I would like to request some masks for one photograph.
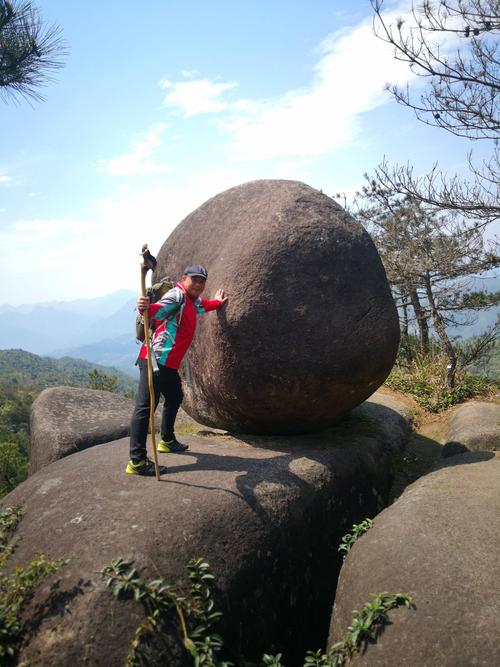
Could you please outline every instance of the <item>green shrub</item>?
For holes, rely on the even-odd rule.
[[[60,558],[50,562],[44,554],[38,554],[25,568],[18,566],[10,573],[5,572],[8,563],[15,549],[15,545],[11,540],[12,534],[21,519],[21,509],[8,507],[0,512],[0,664],[5,665],[12,663],[17,655],[24,631],[23,610],[37,588],[47,577],[56,572],[67,563],[67,560]]]
[[[425,409],[431,412],[439,412],[454,405],[478,396],[488,396],[498,389],[498,384],[481,375],[473,375],[462,369],[457,370],[455,381],[455,386],[452,390],[446,387],[446,369],[447,361],[444,355],[438,351],[433,350],[426,354],[419,353],[410,361],[405,360],[397,362],[386,381],[386,385],[398,391],[410,394]]]
[[[147,643],[154,639],[155,633],[161,635],[163,624],[172,610],[176,611],[182,632],[184,647],[192,657],[194,667],[234,667],[232,663],[219,660],[218,655],[223,645],[223,639],[214,632],[214,625],[222,618],[222,613],[216,610],[211,587],[214,579],[206,562],[201,559],[192,559],[187,566],[190,585],[187,590],[169,585],[161,578],[146,583],[142,580],[131,562],[117,559],[101,570],[107,585],[118,599],[131,598],[142,602],[146,612],[146,620],[137,627],[126,663],[127,667],[136,667],[146,663],[142,652]],[[363,645],[376,640],[382,628],[388,621],[388,611],[402,605],[412,607],[412,598],[407,594],[399,593],[391,595],[387,593],[373,594],[371,601],[365,603],[360,611],[355,610],[353,619],[344,637],[333,645],[327,654],[322,651],[308,651],[304,659],[304,667],[346,667],[352,657]],[[281,661],[282,655],[264,654],[261,659],[260,667],[284,667]],[[365,521],[357,527],[359,533],[369,528]],[[244,662],[247,667],[258,667],[252,663]],[[364,523],[366,528],[359,529]]]
[[[108,375],[97,370],[98,369],[94,369],[88,373],[89,379],[89,385],[88,385],[90,389],[107,391],[113,393],[117,391],[118,377],[113,375]]]
[[[5,495],[15,488],[18,484],[26,479],[28,470],[28,458],[20,449],[18,444],[11,442],[0,442],[0,497]]]
[[[118,558],[101,570],[107,584],[117,598],[132,598],[143,603],[146,613],[146,620],[137,627],[126,663],[127,667],[137,667],[143,663],[142,654],[161,627],[162,623],[169,612],[175,611],[179,619],[185,649],[192,655],[195,666],[218,667],[230,667],[230,663],[217,661],[217,655],[223,644],[222,638],[213,631],[213,626],[222,615],[215,607],[210,584],[213,579],[208,564],[201,559],[194,559],[188,562],[187,568],[190,585],[186,591],[169,585],[161,578],[146,582],[141,579],[132,563]]]

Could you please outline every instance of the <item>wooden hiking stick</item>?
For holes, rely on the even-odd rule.
[[[156,476],[157,481],[160,481],[160,472],[156,447],[155,420],[155,396],[153,384],[152,352],[149,331],[149,319],[148,310],[146,309],[143,314],[144,321],[145,341],[147,352],[148,380],[150,403],[150,417],[151,437]],[[149,269],[154,270],[156,264],[156,260],[149,251],[147,244],[144,244],[141,252],[143,259],[141,266],[141,290],[142,296],[147,296],[146,287],[146,276]]]

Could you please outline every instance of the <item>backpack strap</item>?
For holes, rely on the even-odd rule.
[[[178,315],[178,321],[179,325],[180,325],[184,310],[186,303],[185,294],[181,288],[177,287],[176,288],[176,299],[179,304],[180,302],[180,307]]]

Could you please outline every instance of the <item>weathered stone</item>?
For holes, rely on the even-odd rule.
[[[33,403],[30,416],[30,434],[31,440],[30,463],[30,474],[63,457],[93,446],[122,438],[129,433],[133,402],[123,396],[106,391],[69,387],[55,387],[43,390]]]
[[[492,451],[500,449],[500,404],[475,401],[464,404],[459,407],[451,414],[448,425],[447,441],[442,452],[442,457],[452,456],[464,450],[475,451],[488,450]]]
[[[199,319],[197,336],[189,354],[191,386],[185,385],[184,409],[202,424],[244,433],[298,433],[327,427],[344,413],[367,398],[381,385],[393,365],[399,340],[398,318],[380,258],[367,232],[333,200],[301,182],[263,179],[235,187],[207,201],[181,222],[160,249],[155,279],[163,275],[180,276],[186,264],[205,263],[209,271],[206,294],[211,297],[217,288],[224,287],[230,300],[222,310]]]
[[[44,390],[33,403],[30,416],[30,475],[40,468],[64,457],[87,448],[119,439],[129,434],[134,402],[124,396],[104,391],[63,386]],[[190,427],[198,424],[180,408],[176,422],[177,426]],[[162,397],[155,415],[156,432],[160,433],[161,428]]]
[[[98,571],[119,556],[132,560],[145,579],[163,577],[171,584],[185,578],[185,563],[194,556],[206,557],[216,577],[219,603],[225,614],[225,655],[239,662],[240,651],[250,659],[259,658],[263,652],[283,651],[288,667],[300,666],[306,649],[324,644],[340,558],[337,549],[340,538],[354,521],[376,514],[386,502],[390,484],[392,461],[403,448],[408,425],[397,409],[389,413],[387,406],[375,407],[372,401],[366,414],[361,407],[326,432],[299,436],[247,436],[241,438],[219,435],[183,437],[191,447],[187,454],[160,457],[170,470],[160,481],[123,474],[129,452],[126,439],[85,450],[41,469],[2,500],[3,505],[22,505],[25,514],[15,536],[19,543],[13,558],[15,564],[25,564],[40,550],[52,557],[73,555],[69,564],[42,587],[28,607],[25,617],[30,629],[19,660],[35,665],[47,664],[56,667],[86,664],[96,667],[123,664],[137,624],[145,617],[139,603],[116,602]],[[176,614],[161,633],[168,646],[156,647],[147,665],[191,666],[193,660],[179,648]]]
[[[374,525],[353,547],[342,568],[337,589],[330,634],[330,644],[343,636],[351,622],[354,608],[359,610],[377,592],[411,593],[416,609],[400,608],[389,613],[390,621],[374,645],[368,645],[366,652],[352,660],[353,667],[425,667],[490,666],[497,663],[500,652],[500,583],[498,557],[500,550],[500,455],[487,452],[464,454],[451,458],[437,470],[413,483],[396,502],[376,517]]]

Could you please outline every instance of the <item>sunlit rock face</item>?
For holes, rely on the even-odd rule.
[[[106,391],[62,386],[49,388],[42,391],[33,404],[30,416],[30,474],[59,459],[87,448],[121,438],[129,433],[133,402],[123,396]]]
[[[22,507],[22,519],[12,538],[17,546],[8,567],[25,566],[42,551],[48,559],[69,558],[67,565],[41,585],[23,606],[24,635],[17,664],[45,667],[112,667],[124,665],[138,625],[145,620],[143,603],[115,599],[99,570],[118,557],[132,562],[144,581],[161,579],[177,588],[187,586],[186,565],[192,557],[202,557],[208,561],[216,578],[217,605],[223,613],[223,624],[216,627],[224,638],[224,659],[242,665],[241,655],[256,665],[264,653],[279,647],[286,665],[298,667],[307,649],[325,644],[337,575],[340,568],[339,542],[353,523],[376,514],[387,504],[393,471],[408,438],[411,414],[406,405],[378,392],[335,427],[324,432],[292,436],[230,436],[202,430],[195,435],[182,436],[189,448],[188,453],[159,455],[167,469],[160,479],[125,474],[128,452],[128,438],[89,447],[44,466],[2,499],[3,507]],[[141,653],[141,664],[151,667],[192,667],[194,661],[184,646],[178,615],[173,608],[162,620],[159,632],[148,635],[149,651]],[[61,422],[52,433],[64,435],[67,427]]]
[[[415,665],[448,667],[473,666],[488,667],[497,663],[500,650],[500,586],[497,575],[500,546],[499,518],[500,514],[500,452],[466,452],[449,458],[433,472],[425,475],[407,488],[400,498],[376,517],[372,528],[356,542],[346,558],[339,577],[328,642],[330,646],[343,637],[353,618],[353,609],[361,609],[377,592],[408,593],[413,597],[414,609],[402,607],[389,612],[389,620],[376,642],[368,642],[365,649],[353,659],[353,667],[411,667]]]
[[[183,407],[197,422],[238,432],[280,434],[299,433],[328,427],[341,415],[367,398],[382,384],[393,364],[399,340],[398,317],[381,261],[369,234],[331,198],[301,182],[281,180],[260,180],[234,187],[207,201],[181,222],[160,249],[155,279],[165,275],[180,276],[185,265],[201,263],[208,267],[209,275],[205,296],[212,298],[217,287],[224,287],[230,300],[222,310],[199,318],[196,339],[189,353],[189,382],[185,382]]]

